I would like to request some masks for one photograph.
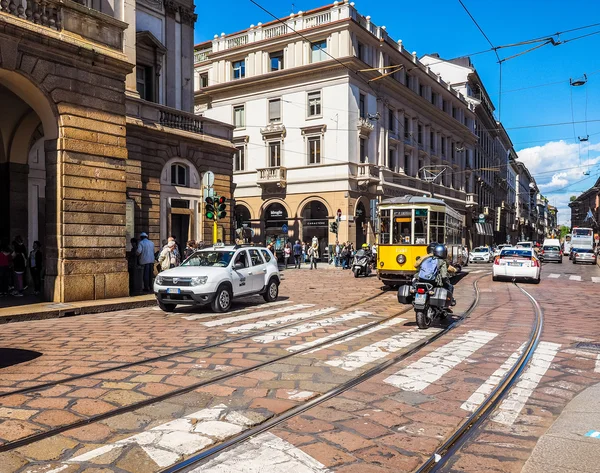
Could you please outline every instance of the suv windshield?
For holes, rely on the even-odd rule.
[[[227,267],[229,264],[235,252],[233,251],[201,251],[194,254],[181,264],[181,266],[200,266],[205,267],[209,266],[214,267]]]

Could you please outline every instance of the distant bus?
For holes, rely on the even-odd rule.
[[[589,228],[572,228],[571,248],[576,248],[589,249],[593,248],[594,242],[594,238],[593,229]]]
[[[572,234],[567,234],[564,239],[563,246],[563,254],[567,256],[570,255],[571,250],[572,246]]]

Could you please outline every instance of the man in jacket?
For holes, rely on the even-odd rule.
[[[296,270],[301,268],[302,256],[302,245],[301,245],[299,240],[296,240],[296,241],[293,247],[293,253],[295,266]]]
[[[153,265],[155,260],[154,256],[155,250],[154,243],[148,239],[147,233],[143,232],[140,235],[140,241],[136,253],[139,258],[139,263],[143,268],[143,288],[144,292],[152,292],[152,285]]]

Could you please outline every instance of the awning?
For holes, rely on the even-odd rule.
[[[493,236],[493,231],[492,224],[488,223],[485,224],[486,228],[486,235],[491,236]]]
[[[479,222],[475,223],[476,227],[476,230],[479,235],[486,236],[493,236],[493,232],[492,225],[489,223],[477,223]]]

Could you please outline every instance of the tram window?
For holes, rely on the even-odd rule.
[[[390,244],[390,210],[382,210],[380,216],[380,237],[379,244]]]
[[[427,232],[427,209],[415,210],[414,240],[414,244],[426,244]],[[417,215],[417,212],[421,214],[426,214],[423,216]]]

